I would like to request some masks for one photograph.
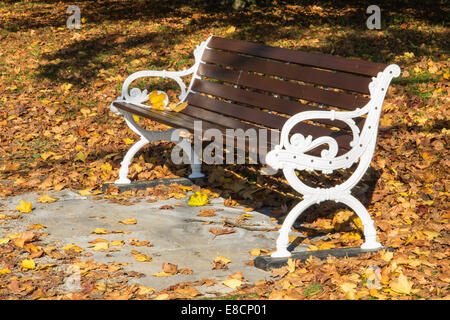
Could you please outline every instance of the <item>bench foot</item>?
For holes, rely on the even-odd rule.
[[[364,234],[365,242],[361,245],[361,249],[377,249],[383,247],[380,243],[376,241],[376,230],[374,226],[374,223],[365,207],[361,204],[362,203],[348,192],[343,192],[336,197],[327,197],[323,198],[319,194],[307,196],[291,210],[285,219],[279,233],[276,243],[276,251],[270,257],[290,257],[291,253],[287,249],[289,242],[289,233],[293,224],[296,220],[307,208],[313,204],[317,204],[323,201],[330,200],[343,203],[355,211],[355,212],[361,220],[364,228]]]
[[[139,141],[134,144],[128,151],[123,160],[121,163],[121,167],[119,171],[119,179],[114,182],[117,184],[129,184],[131,181],[127,178],[128,174],[129,166],[133,158],[138,151],[143,147],[149,143],[150,142],[146,139],[142,137]]]

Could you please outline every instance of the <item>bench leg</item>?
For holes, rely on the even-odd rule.
[[[133,158],[138,151],[143,147],[149,143],[149,141],[143,137],[141,137],[141,139],[137,142],[129,149],[121,163],[121,167],[119,171],[119,179],[115,181],[115,184],[128,184],[132,182],[127,178],[128,174],[129,166]]]
[[[201,162],[198,156],[192,148],[191,143],[181,137],[179,137],[177,144],[177,146],[181,147],[185,153],[186,154],[188,155],[192,171],[191,175],[187,176],[191,179],[195,179],[204,178],[205,176],[201,171]]]
[[[322,198],[312,195],[307,196],[291,210],[285,219],[281,228],[279,231],[279,235],[276,242],[276,251],[270,257],[290,257],[291,253],[287,249],[289,242],[289,233],[293,224],[300,215],[309,207],[313,204],[328,200],[333,200],[337,202],[342,202],[355,211],[355,212],[361,220],[364,228],[364,233],[365,241],[361,246],[362,249],[376,249],[381,247],[380,243],[376,241],[376,230],[374,226],[374,223],[365,207],[361,203],[361,202],[349,193],[344,192],[337,198]]]
[[[374,226],[374,223],[367,210],[360,201],[350,194],[349,194],[344,197],[338,200],[351,208],[352,208],[361,220],[364,229],[364,233],[365,241],[361,246],[362,249],[376,249],[382,246],[379,242],[376,241],[376,230]]]
[[[298,217],[309,207],[316,202],[313,198],[309,197],[305,197],[302,201],[295,206],[289,213],[285,219],[280,230],[279,231],[279,235],[276,242],[276,251],[270,255],[272,257],[290,257],[291,253],[287,249],[289,242],[289,233],[292,226]]]

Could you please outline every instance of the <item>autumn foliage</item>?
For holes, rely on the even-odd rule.
[[[122,118],[110,112],[109,105],[120,93],[121,84],[132,72],[145,69],[181,70],[192,65],[194,47],[211,35],[254,41],[281,47],[396,64],[402,68],[401,77],[394,80],[383,108],[377,145],[371,167],[356,191],[356,196],[364,202],[375,221],[381,244],[396,249],[353,258],[310,259],[304,262],[290,260],[287,266],[272,271],[271,277],[250,284],[242,274],[233,274],[221,284],[236,290],[230,297],[246,299],[447,299],[450,279],[449,256],[449,144],[449,30],[443,21],[448,13],[436,3],[408,1],[401,5],[381,4],[383,24],[381,30],[367,30],[365,8],[343,2],[302,1],[302,6],[276,0],[264,7],[252,6],[242,11],[212,8],[203,1],[71,1],[80,8],[83,19],[81,30],[68,30],[66,6],[64,2],[4,2],[0,7],[0,197],[8,197],[32,191],[78,190],[81,195],[99,197],[125,205],[133,203],[136,196],[151,202],[169,198],[183,198],[192,190],[191,203],[195,208],[220,195],[228,206],[245,205],[248,220],[253,209],[270,206],[275,219],[281,219],[299,199],[280,176],[261,176],[258,166],[205,166],[206,184],[191,189],[180,186],[162,187],[121,193],[113,187],[102,193],[102,184],[115,181],[125,151],[139,138],[128,129]],[[139,278],[139,273],[125,272],[122,263],[105,264],[79,259],[85,252],[74,243],[58,249],[45,243],[45,226],[35,225],[24,231],[0,235],[0,299],[188,299],[202,296],[193,286],[217,284],[213,278],[184,283],[157,292],[152,288],[130,284],[122,279]],[[360,220],[346,208],[325,205],[311,208],[296,229],[308,238],[300,241],[312,250],[361,245],[362,232]],[[189,166],[171,164],[170,160],[171,143],[154,143],[137,156],[130,168],[130,180],[142,180],[188,176]],[[68,294],[58,289],[64,275],[57,265],[75,264],[86,276],[80,292]],[[166,90],[171,101],[177,102],[177,86],[172,82],[151,80],[146,84],[156,105],[161,105],[162,98],[154,90]],[[0,212],[0,224],[6,224],[24,214],[33,214],[32,203],[18,202],[16,212]],[[190,274],[196,271],[167,262],[154,277],[169,276],[182,272]],[[136,249],[131,253],[138,262],[151,263],[152,258],[140,252],[138,246],[151,245],[146,239],[131,239]],[[106,243],[100,239],[92,244],[91,250],[121,249],[122,242]],[[216,236],[233,232],[240,221],[209,229]],[[135,118],[142,124],[155,130],[165,130],[165,125],[145,119]],[[223,256],[212,262],[212,268],[226,268],[231,263]],[[305,173],[304,177],[319,184],[326,183],[328,177]],[[255,256],[271,253],[256,247],[248,256],[250,264]],[[48,195],[39,200],[49,203],[59,200]],[[96,229],[92,231],[100,236],[113,230]],[[140,224],[138,219],[123,220],[122,224]],[[311,242],[310,237],[327,234],[322,240]],[[214,216],[214,212],[203,211],[203,216]],[[107,286],[101,279],[111,279]],[[332,179],[340,179],[340,172]]]

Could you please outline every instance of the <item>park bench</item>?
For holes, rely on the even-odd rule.
[[[364,229],[365,241],[361,248],[370,250],[380,248],[381,244],[377,242],[373,221],[364,206],[351,193],[351,189],[360,181],[370,164],[376,144],[379,119],[383,102],[391,80],[401,74],[398,65],[390,65],[268,46],[261,44],[212,36],[194,50],[195,64],[185,71],[142,71],[134,73],[125,80],[120,97],[110,105],[114,113],[123,115],[130,129],[140,136],[140,140],[131,147],[121,164],[117,184],[128,184],[128,167],[135,153],[149,142],[160,140],[174,141],[189,154],[192,171],[190,178],[202,178],[200,157],[193,151],[189,142],[173,132],[178,128],[194,132],[196,121],[202,121],[202,130],[217,129],[227,135],[227,129],[255,129],[266,128],[272,134],[277,133],[280,139],[269,145],[266,161],[273,169],[281,169],[289,184],[303,196],[303,200],[290,211],[283,223],[277,241],[277,249],[271,257],[290,257],[288,235],[294,222],[305,209],[314,204],[329,200],[343,203],[352,208],[361,219]],[[131,82],[144,77],[169,78],[177,82],[181,90],[180,103],[187,102],[188,106],[179,112],[153,109],[144,103],[148,100],[148,92],[136,87],[129,89]],[[349,168],[356,163],[357,167],[345,182],[329,188],[311,187],[302,182],[296,174],[297,170],[314,170],[329,174],[335,170]],[[132,115],[145,117],[162,123],[173,128],[163,132],[148,131],[137,124]],[[187,86],[181,78],[189,75],[193,76]],[[167,94],[163,104],[170,103]]]

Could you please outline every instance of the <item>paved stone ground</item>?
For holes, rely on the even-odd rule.
[[[254,258],[248,252],[254,248],[274,250],[277,234],[276,229],[277,223],[266,214],[254,211],[249,213],[253,216],[244,222],[243,227],[234,227],[235,233],[216,236],[208,230],[212,227],[222,227],[223,221],[227,219],[231,221],[245,213],[242,207],[224,207],[222,198],[212,199],[210,205],[199,207],[191,207],[187,205],[187,199],[170,199],[149,203],[142,199],[136,203],[128,206],[112,203],[108,199],[94,200],[90,197],[83,197],[75,192],[65,190],[58,192],[49,192],[51,196],[60,198],[56,203],[38,203],[37,199],[43,193],[30,193],[1,200],[4,213],[17,213],[15,207],[21,199],[32,201],[34,209],[31,214],[22,214],[22,219],[7,220],[0,227],[1,238],[11,233],[27,231],[27,226],[38,224],[46,226],[45,232],[50,233],[43,241],[61,247],[72,242],[84,249],[84,253],[91,252],[93,256],[83,258],[105,263],[114,262],[127,262],[126,270],[144,273],[145,277],[131,280],[142,285],[160,290],[180,282],[200,280],[204,278],[215,279],[219,281],[217,285],[207,288],[197,288],[204,293],[211,291],[226,293],[232,290],[219,283],[234,272],[241,271],[249,282],[270,278],[270,273],[246,264]],[[93,251],[89,242],[97,238],[109,240],[125,240],[125,245],[112,252]],[[177,264],[179,268],[188,268],[194,271],[191,275],[176,274],[170,277],[156,277],[151,275],[161,271],[163,262]],[[228,270],[212,270],[212,262],[218,256],[223,256],[231,260]],[[137,262],[130,250],[137,250],[152,258],[152,262]],[[212,217],[197,217],[200,209],[214,208],[219,215]],[[148,240],[153,246],[136,247],[128,243],[128,238],[136,238],[141,241]],[[122,230],[130,233],[92,234],[94,228],[103,228],[107,230]],[[119,222],[127,218],[136,218],[138,223],[131,225],[125,225]],[[174,210],[160,210],[162,205],[172,205]],[[184,206],[173,206],[181,202]],[[203,224],[209,220],[210,224]]]

